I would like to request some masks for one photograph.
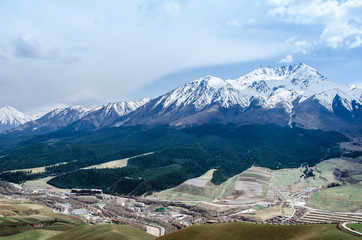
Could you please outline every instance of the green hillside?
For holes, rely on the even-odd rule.
[[[213,172],[211,182],[217,185],[221,184],[231,177],[249,168],[253,165],[267,167],[273,169],[300,167],[301,163],[312,166],[324,159],[341,155],[338,143],[349,139],[339,133],[281,127],[274,125],[249,125],[245,126],[225,125],[205,125],[180,129],[168,126],[163,126],[150,129],[139,127],[125,127],[108,129],[90,133],[79,133],[74,137],[66,137],[66,133],[54,133],[27,141],[25,145],[2,153],[4,157],[0,160],[0,171],[19,169],[25,169],[46,166],[45,171],[40,173],[24,172],[4,172],[0,174],[0,178],[8,181],[17,182],[58,175],[48,183],[58,187],[69,188],[75,187],[84,188],[101,188],[106,192],[124,194],[140,195],[175,187],[188,179],[197,177],[212,169],[218,169]],[[130,157],[150,152],[154,154],[129,159],[126,166],[122,168],[98,169],[81,169],[94,165]],[[54,165],[62,162],[66,164]]]
[[[82,226],[75,228],[63,233],[57,235],[53,237],[49,238],[49,240],[102,240],[152,240],[157,238],[140,230],[131,226],[123,225],[105,224],[103,225],[92,225]]]
[[[330,224],[299,225],[292,226],[284,225],[265,225],[259,224],[237,223],[229,223],[225,224],[206,224],[194,226],[168,234],[157,239],[162,240],[225,240],[223,239],[232,240],[290,240],[356,240],[360,238],[344,232],[338,229],[336,225]]]
[[[0,239],[10,240],[21,239],[46,239],[63,231],[66,231],[75,227],[85,224],[84,220],[75,216],[55,213],[49,208],[27,200],[17,200],[0,198]]]
[[[33,230],[24,232],[9,236],[1,238],[3,240],[45,240],[62,232],[58,231],[44,230],[43,229],[41,230]]]

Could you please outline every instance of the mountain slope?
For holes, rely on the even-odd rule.
[[[90,130],[97,129],[114,122],[115,119],[136,109],[150,100],[145,98],[138,101],[121,102],[111,103],[102,106],[91,108],[87,108],[79,105],[56,109],[46,114],[35,121],[27,123],[13,130],[13,132],[34,133],[46,133],[58,130],[70,126],[69,128],[76,130]]]
[[[74,122],[85,116],[94,109],[84,107],[79,105],[78,106],[74,106],[63,108],[59,108],[52,111],[46,114],[40,118],[34,121],[25,124],[11,131],[13,132],[34,133],[44,133],[53,131],[57,130]]]
[[[242,77],[232,80],[224,80],[210,76],[202,78],[179,87],[153,100],[131,113],[119,118],[115,126],[126,125],[158,125],[162,124],[181,125],[190,125],[212,123],[263,124],[296,125],[304,128],[330,130],[339,130],[345,132],[355,132],[361,129],[362,111],[362,93],[361,88],[343,86],[329,80],[318,73],[315,69],[303,64],[292,66],[285,66],[277,68],[271,68],[261,67]],[[328,119],[328,124],[322,124]]]
[[[143,231],[133,227],[126,225],[104,224],[100,224],[98,225],[92,225],[80,226],[55,236],[48,240],[71,240],[75,239],[80,240],[97,240],[102,239],[109,240],[113,239],[124,240],[151,240],[157,238]]]
[[[0,109],[0,132],[8,130],[19,126],[27,122],[34,120],[32,117],[19,111],[14,108],[10,106],[7,106]]]
[[[256,239],[263,240],[277,240],[281,239],[290,240],[311,240],[315,239],[324,240],[350,239],[351,240],[360,238],[344,232],[340,230],[334,224],[321,224],[299,225],[268,225],[244,223],[237,223],[209,224],[197,225],[171,233],[158,238],[160,240],[181,240],[186,239],[191,240],[195,239],[200,240],[216,240],[220,239],[239,240],[252,240]]]
[[[304,64],[274,68],[260,67],[249,73],[236,79],[225,80],[209,76],[190,82],[171,91],[153,100],[143,99],[136,101],[111,103],[91,109],[80,106],[75,106],[55,110],[32,122],[29,122],[11,131],[20,134],[46,133],[59,130],[63,130],[70,133],[76,131],[87,131],[116,126],[145,125],[149,126],[166,125],[180,126],[210,124],[223,124],[234,123],[238,125],[253,124],[276,124],[282,126],[296,126],[308,129],[335,130],[351,135],[362,135],[362,88],[357,86],[346,86],[338,84],[324,77],[314,69]]]
[[[148,98],[144,98],[138,101],[119,102],[106,104],[102,106],[95,109],[84,117],[75,122],[67,128],[79,131],[80,130],[92,130],[99,129],[103,127],[111,125],[116,119],[131,112],[135,110],[141,106],[149,102],[151,100]]]

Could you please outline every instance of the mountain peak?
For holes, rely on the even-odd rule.
[[[25,123],[33,120],[33,118],[32,117],[17,110],[13,107],[9,106],[6,106],[0,109],[0,131],[2,131],[10,129],[16,127]]]
[[[200,85],[204,85],[204,84],[208,86],[213,88],[218,89],[224,86],[225,86],[226,82],[223,79],[211,76],[207,76],[200,79],[199,78],[200,84]]]
[[[239,78],[241,80],[247,81],[254,80],[282,80],[289,77],[289,78],[293,77],[304,78],[311,76],[317,77],[321,79],[321,80],[325,80],[325,78],[321,75],[313,68],[309,66],[302,63],[298,63],[300,64],[284,66],[272,68],[273,67],[260,67],[247,74],[246,75]]]
[[[303,63],[294,65],[275,67],[260,67],[245,75],[234,80],[230,79],[226,80],[211,76],[207,76],[187,83],[158,98],[151,102],[152,109],[161,109],[162,112],[173,111],[201,111],[207,107],[217,105],[224,108],[235,107],[247,108],[254,102],[264,109],[272,109],[278,106],[282,106],[288,113],[292,112],[294,101],[296,100],[300,103],[314,96],[326,109],[332,111],[333,100],[336,94],[343,95],[345,100],[348,94],[352,97],[345,101],[349,102],[357,97],[352,96],[348,87],[341,85],[327,79],[317,72],[317,70]],[[330,91],[334,89],[338,89],[341,91]],[[324,92],[328,92],[328,94],[320,94]],[[348,106],[351,104],[343,104]]]

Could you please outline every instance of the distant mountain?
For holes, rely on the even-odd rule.
[[[0,108],[0,132],[8,130],[19,126],[27,122],[34,120],[35,119],[31,116],[23,113],[10,106],[5,106],[7,107]]]
[[[314,69],[304,64],[274,68],[261,67],[245,75],[234,80],[226,80],[209,76],[190,82],[171,91],[153,100],[127,115],[120,117],[114,126],[129,125],[154,125],[169,124],[179,126],[212,123],[263,124],[277,124],[283,126],[297,126],[310,129],[337,130],[349,133],[361,130],[362,118],[362,88],[355,86],[348,87],[336,83],[324,77]]]
[[[56,109],[48,113],[36,120],[25,124],[13,130],[14,132],[43,133],[52,132],[71,125],[77,130],[90,130],[97,129],[113,122],[119,117],[136,109],[149,101],[151,99],[142,99],[138,101],[121,102],[111,103],[93,108],[87,108],[79,105]]]
[[[106,104],[93,110],[93,111],[73,123],[68,127],[77,131],[82,130],[93,130],[102,128],[113,124],[115,120],[122,116],[126,115],[131,112],[142,106],[150,101],[150,98],[144,98],[138,101],[119,102]]]
[[[75,106],[57,109],[46,114],[35,121],[29,122],[11,131],[26,133],[45,133],[62,129],[69,132],[97,130],[101,128],[119,126],[142,125],[152,126],[163,125],[183,126],[209,124],[224,124],[233,123],[238,125],[253,124],[276,124],[282,126],[295,126],[310,129],[334,130],[353,135],[362,134],[362,88],[354,85],[349,87],[335,83],[323,76],[314,69],[304,64],[274,68],[260,67],[245,75],[233,80],[224,80],[216,77],[208,76],[188,83],[152,100],[147,98],[135,101],[111,103],[93,108],[86,108],[82,106]]]

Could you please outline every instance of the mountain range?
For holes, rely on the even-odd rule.
[[[69,131],[83,131],[96,130],[101,128],[136,125],[156,126],[161,125],[188,126],[215,123],[225,124],[232,123],[240,125],[251,124],[276,124],[282,126],[295,126],[308,129],[335,130],[352,135],[361,134],[362,124],[362,88],[358,86],[346,86],[335,83],[323,76],[314,69],[304,64],[289,66],[284,66],[276,68],[260,67],[249,73],[236,79],[224,80],[216,77],[208,76],[185,84],[169,92],[154,99],[143,99],[136,101],[111,103],[93,108],[88,108],[77,106],[54,110],[35,120],[20,114],[14,109],[7,111],[0,109],[1,130],[15,128],[8,132],[49,132],[63,129]]]

